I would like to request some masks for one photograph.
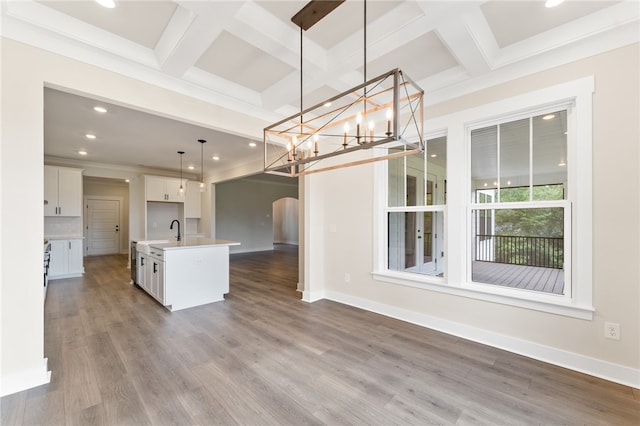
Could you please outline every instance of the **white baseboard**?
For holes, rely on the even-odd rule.
[[[300,300],[310,303],[320,300],[325,298],[325,294],[324,291],[314,292],[303,290],[302,293],[302,299]]]
[[[559,366],[621,384],[640,389],[640,370],[620,365],[548,346],[459,323],[442,319],[365,299],[331,291],[324,294],[324,298],[404,321],[494,347]],[[303,300],[312,302],[320,299],[306,300],[303,293]]]
[[[1,377],[0,382],[0,396],[4,396],[29,389],[38,386],[49,383],[51,378],[51,373],[48,369],[47,365],[48,361],[47,358],[43,358],[43,364],[41,368],[36,368],[18,373],[9,374]]]
[[[275,247],[271,246],[267,246],[259,248],[244,248],[235,246],[232,246],[230,250],[230,254],[239,254],[250,253],[268,251],[273,251]]]
[[[304,291],[304,287],[302,283],[298,282],[297,285],[296,291],[301,292],[303,292]]]

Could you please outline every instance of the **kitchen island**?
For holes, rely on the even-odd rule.
[[[199,238],[187,238],[180,241],[159,240],[153,241],[138,241],[137,246],[137,284],[169,310],[174,311],[193,307],[224,300],[224,294],[229,293],[229,246],[241,244],[233,241]]]

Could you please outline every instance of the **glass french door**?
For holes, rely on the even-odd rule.
[[[436,275],[440,273],[442,266],[438,264],[439,257],[438,253],[442,253],[437,236],[439,230],[443,228],[442,215],[431,211],[422,212],[405,212],[404,265],[404,271]],[[426,181],[407,172],[407,206],[433,205],[436,197],[437,177],[429,174]]]

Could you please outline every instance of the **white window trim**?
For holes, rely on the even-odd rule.
[[[593,320],[592,257],[592,97],[594,90],[594,76],[579,79],[483,105],[426,121],[426,133],[447,133],[447,175],[448,195],[445,210],[445,278],[441,278],[397,271],[389,271],[386,267],[386,216],[390,209],[387,205],[386,162],[380,162],[374,165],[374,236],[373,270],[372,275],[375,280],[449,294],[588,320]],[[470,282],[469,265],[470,256],[468,230],[471,203],[468,196],[470,188],[470,151],[467,130],[473,125],[552,106],[573,104],[572,113],[576,116],[567,123],[576,127],[567,129],[572,139],[568,141],[567,157],[568,169],[568,181],[573,183],[569,194],[572,229],[572,252],[571,293],[568,297]]]

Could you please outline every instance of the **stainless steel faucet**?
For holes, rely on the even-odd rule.
[[[173,227],[174,223],[177,223],[177,238],[176,236],[177,241],[180,241],[181,239],[180,226],[180,222],[176,219],[175,219],[171,222],[170,226],[170,230],[173,230]]]

